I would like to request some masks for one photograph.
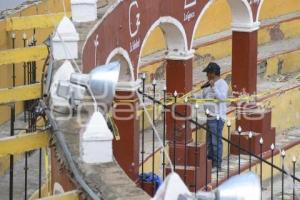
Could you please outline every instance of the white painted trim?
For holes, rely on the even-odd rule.
[[[125,82],[118,82],[116,87],[116,91],[136,91],[141,85],[141,80],[138,79],[137,81]]]
[[[264,3],[264,0],[261,0],[260,4],[257,11],[256,21],[259,21],[260,14],[262,7]]]
[[[236,23],[232,23],[231,26],[232,31],[245,32],[252,32],[258,30],[260,26],[260,22],[254,22],[250,24],[246,24],[240,23],[241,24]]]
[[[248,1],[249,0],[242,0],[242,1],[246,7],[248,11],[248,12],[250,15],[250,21],[253,22],[254,20],[252,10],[250,5]]]
[[[232,30],[234,31],[247,32],[251,32],[257,30],[259,27],[259,23],[253,21],[253,15],[251,7],[248,1],[246,0],[227,0],[230,6],[232,14]],[[244,12],[247,11],[247,13]]]
[[[155,28],[160,27],[163,29],[164,29],[163,25],[172,25],[176,27],[179,31],[181,34],[183,41],[183,49],[180,51],[184,52],[182,51],[188,52],[188,49],[187,38],[185,30],[182,24],[176,19],[172,17],[168,16],[163,16],[165,17],[161,17],[156,21],[152,24],[144,38],[143,42],[140,49],[139,58],[137,68],[137,74],[139,73],[139,69],[141,62],[141,56],[143,48],[151,34],[154,30]],[[167,35],[166,37],[168,37]],[[167,38],[166,39],[167,41]]]
[[[193,47],[194,39],[196,32],[202,18],[208,9],[212,4],[215,0],[210,0],[203,8],[200,14],[197,19],[193,30],[191,44],[191,46],[190,44],[191,48]]]
[[[55,182],[53,188],[53,195],[57,195],[65,193],[64,192],[64,190],[61,184],[57,182]]]
[[[170,60],[188,60],[193,58],[194,56],[195,50],[193,49],[189,50],[191,51],[177,52],[171,51],[167,51],[167,54],[165,55],[165,59]]]
[[[132,64],[131,60],[128,53],[125,49],[121,47],[118,47],[116,48],[112,51],[111,52],[107,58],[106,60],[106,64],[110,63],[114,56],[119,55],[123,56],[124,58],[127,62],[130,69],[131,76],[131,80],[133,81],[135,80],[134,73],[134,68]]]
[[[231,0],[228,0],[228,5],[230,6],[232,15],[232,21],[233,21],[231,25],[232,27],[232,31],[247,32],[252,32],[258,29],[259,29],[260,23],[258,22],[253,22],[253,14],[250,5],[247,1],[248,0],[240,0],[245,6],[249,15],[249,19],[248,22],[238,23],[234,22],[234,9],[231,4],[230,1]],[[196,32],[199,25],[204,15],[209,8],[215,1],[216,0],[210,0],[203,8],[200,14],[197,19],[193,32],[191,44],[191,47],[193,47]]]

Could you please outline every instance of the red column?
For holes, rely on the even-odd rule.
[[[197,176],[197,190],[204,186],[205,182],[205,170],[206,148],[205,144],[199,144],[198,142],[197,148],[192,139],[192,133],[191,124],[187,121],[187,126],[185,130],[185,124],[186,118],[178,119],[174,118],[174,114],[168,111],[167,116],[167,139],[169,142],[169,155],[174,165],[174,161],[175,161],[176,172],[181,176],[190,190],[194,190],[195,184],[195,176]],[[166,67],[166,77],[167,93],[172,96],[175,90],[178,94],[178,98],[192,90],[193,82],[193,75],[192,71],[193,65],[193,60],[194,59],[190,58],[186,60],[168,60]],[[184,116],[190,116],[192,110],[192,106],[187,106],[184,104],[179,104],[175,105],[172,105],[169,107]],[[184,172],[185,158],[187,159],[187,164],[188,168],[186,172]],[[206,173],[210,174],[211,169],[211,164],[209,161],[208,172]],[[199,160],[198,166],[195,169],[195,159]],[[187,137],[187,146],[185,149],[185,133]],[[171,172],[170,168],[167,168],[167,173]],[[210,175],[208,177],[208,182],[210,182]],[[175,137],[175,147],[174,144],[174,135]],[[174,151],[176,155],[174,160],[174,153]],[[175,126],[175,132],[174,129],[174,124]]]
[[[232,87],[233,91],[238,92],[245,92],[249,94],[254,94],[257,90],[257,55],[258,51],[257,38],[257,30],[250,32],[245,32],[233,31],[232,40]],[[275,142],[275,129],[271,125],[271,110],[261,110],[259,114],[243,113],[243,110],[258,109],[256,102],[251,104],[243,104],[239,105],[241,113],[237,116],[236,127],[241,126],[243,132],[252,131],[254,134],[251,142],[252,150],[251,148],[252,153],[258,154],[260,150],[259,147],[259,141],[261,137],[265,140],[264,141],[263,151],[268,150],[271,144]],[[248,149],[249,143],[248,138],[241,136],[240,143],[243,148]],[[234,132],[231,137],[231,141],[236,144],[238,144],[239,136],[237,132]],[[236,154],[240,151],[235,147],[231,148],[231,153]]]
[[[114,120],[119,131],[120,140],[113,140],[113,149],[114,155],[117,161],[126,173],[133,181],[137,181],[138,177],[139,169],[139,120],[137,116],[138,106],[138,99],[136,95],[135,91],[117,91],[116,96],[113,113],[114,113]]]
[[[257,83],[257,31],[249,32],[243,32],[233,31],[232,38],[232,87],[233,91],[238,92],[245,92],[251,94],[256,93]]]
[[[192,70],[193,58],[186,60],[168,60],[166,67],[166,79],[167,91],[168,95],[173,95],[175,91],[178,93],[178,98],[185,94],[191,91],[193,83],[192,82]],[[184,135],[185,131],[184,127],[185,123],[185,120],[176,120],[176,141],[179,143],[184,143]],[[173,142],[174,130],[174,119],[171,112],[167,112],[167,139]],[[183,105],[177,105],[176,108],[173,105],[169,107],[184,115],[186,110],[188,115],[190,115],[191,111],[190,107],[187,107]],[[191,142],[191,132],[190,123],[188,123],[187,131],[188,133],[188,142]]]
[[[166,71],[167,92],[173,94],[175,90],[180,94],[184,94],[191,91],[192,89],[193,83],[192,76],[193,58],[186,60],[167,60]]]

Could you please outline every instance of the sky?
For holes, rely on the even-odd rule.
[[[18,5],[26,1],[27,0],[0,0],[0,11],[10,8],[14,8]]]

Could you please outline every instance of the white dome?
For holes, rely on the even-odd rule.
[[[60,40],[69,41],[78,41],[79,39],[79,35],[77,32],[73,23],[68,17],[64,16],[62,20],[60,21],[59,25],[58,25],[53,38],[53,41],[62,41]]]

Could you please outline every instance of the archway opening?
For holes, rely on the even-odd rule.
[[[157,83],[157,91],[161,93],[166,84],[166,60],[176,57],[180,60],[179,56],[184,52],[188,51],[187,39],[185,31],[182,25],[175,19],[171,17],[161,17],[150,27],[148,31],[141,47],[139,60],[137,72],[140,77],[144,72],[147,78],[146,82],[151,88],[151,82],[155,79]]]
[[[176,20],[170,17],[162,17],[152,24],[148,31],[141,47],[141,50],[137,72],[140,77],[144,72],[146,75],[146,93],[152,95],[154,87],[152,85],[154,79],[156,82],[155,92],[156,90],[155,99],[162,100],[165,87],[167,92],[170,90],[170,83],[178,83],[175,88],[180,85],[184,85],[182,80],[184,80],[191,77],[182,73],[177,76],[173,76],[173,71],[179,71],[178,68],[184,69],[186,67],[183,63],[185,58],[182,55],[188,51],[187,38],[183,26]],[[166,141],[167,139],[167,131],[171,131],[170,125],[171,117],[169,116],[163,116],[162,107],[157,105],[153,108],[153,101],[146,99],[146,103],[149,113],[153,115],[155,120],[155,125],[162,139],[164,138],[162,128],[166,122]],[[155,158],[155,160],[153,172],[163,177],[162,161],[160,158]],[[147,148],[147,143],[145,143],[145,154],[150,156],[144,160],[151,160],[160,146],[156,145],[154,150]],[[144,124],[145,129],[152,130],[152,128],[147,120]],[[145,167],[144,172],[151,172],[152,168],[144,164]],[[146,132],[144,134],[145,138],[152,136],[152,132]],[[155,144],[159,144],[155,136]],[[139,121],[143,124],[142,120]],[[166,115],[170,115],[167,112]],[[165,122],[164,119],[168,119]]]
[[[231,34],[232,36],[231,30],[232,16],[230,6],[226,0],[219,0],[217,1],[212,1],[207,4],[198,18],[194,29],[194,33],[192,42],[192,46],[195,50],[195,54],[193,64],[193,84],[196,85],[202,84],[206,79],[206,74],[202,72],[209,62],[217,62],[221,67],[221,72],[226,74],[230,73],[231,69],[232,43]],[[230,76],[226,75],[224,78],[230,83]]]
[[[130,82],[135,80],[134,76],[133,67],[129,57],[128,53],[125,49],[121,48],[116,48],[111,52],[106,61],[106,64],[111,62],[118,61],[120,64],[120,73],[118,81],[119,83]]]

